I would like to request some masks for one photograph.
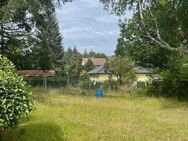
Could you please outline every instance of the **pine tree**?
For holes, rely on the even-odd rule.
[[[52,64],[53,68],[57,70],[58,71],[62,71],[61,69],[63,64],[64,50],[62,44],[62,38],[61,33],[60,33],[58,24],[55,14],[53,13],[48,12],[48,16],[46,28],[47,29],[46,32],[47,38],[49,43],[49,47],[51,51],[52,60]]]

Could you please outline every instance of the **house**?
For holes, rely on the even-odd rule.
[[[109,80],[110,73],[107,69],[106,71],[104,65],[101,66],[99,66],[88,72],[91,81],[102,82]],[[150,71],[145,69],[141,67],[135,67],[134,70],[135,70],[137,82],[145,82],[149,81],[150,78],[149,75],[151,73]],[[112,76],[113,81],[114,80],[116,80],[118,79],[114,76]]]
[[[90,80],[92,81],[99,82],[103,82],[107,80],[109,80],[109,75],[110,73],[106,71],[105,67],[103,66],[105,65],[100,65],[102,66],[99,66],[88,72],[89,76],[90,76]]]
[[[82,60],[82,66],[83,66],[87,63],[89,59],[91,59],[91,60],[93,63],[95,67],[101,66],[105,64],[106,63],[106,59],[104,58],[95,58],[91,57],[93,58],[84,58]]]
[[[136,74],[136,78],[137,82],[148,82],[150,78],[149,74],[150,75],[151,74],[151,70],[148,70],[142,67],[135,67],[134,69]]]

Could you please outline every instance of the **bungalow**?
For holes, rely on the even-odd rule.
[[[88,73],[90,77],[90,80],[98,82],[103,82],[107,80],[109,80],[109,76],[110,72],[105,70],[105,69],[104,65],[97,67],[90,71]],[[141,67],[135,67],[134,70],[135,70],[137,82],[145,82],[149,81],[150,78],[149,75],[151,72]],[[113,80],[117,80],[117,79],[114,75],[112,78]]]
[[[148,82],[150,80],[150,76],[149,76],[151,73],[151,71],[146,69],[142,67],[135,67],[134,70],[135,70],[137,82]]]
[[[100,65],[102,66],[97,67],[90,71],[88,73],[90,77],[90,80],[93,81],[99,82],[103,82],[107,80],[109,80],[109,76],[111,76],[108,74],[111,74],[107,71],[106,70],[104,66],[105,65]],[[114,79],[116,79],[115,76]]]

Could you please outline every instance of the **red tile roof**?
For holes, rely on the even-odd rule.
[[[92,62],[93,62],[94,66],[100,66],[105,64],[106,63],[106,59],[104,58],[91,58]],[[88,62],[89,58],[83,58],[82,61],[82,65],[84,65]]]
[[[96,66],[100,66],[105,64],[106,63],[106,59],[104,58],[94,58],[93,60],[93,64]]]
[[[46,77],[50,77],[55,76],[56,73],[55,70],[44,70],[46,71],[40,70],[20,70],[19,72],[18,70],[18,75],[25,77],[37,77],[41,76]]]

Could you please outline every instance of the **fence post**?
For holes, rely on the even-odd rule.
[[[47,77],[45,77],[43,78],[44,82],[44,87],[46,91],[47,89]]]

